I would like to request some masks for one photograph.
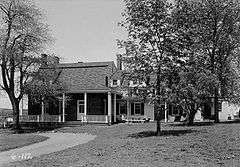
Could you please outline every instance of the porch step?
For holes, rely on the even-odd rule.
[[[67,121],[63,123],[63,126],[80,126],[84,125],[84,123],[80,121]]]
[[[74,127],[77,126],[83,126],[88,124],[89,126],[89,124],[96,125],[101,125],[106,126],[109,124],[103,123],[98,123],[90,122],[86,123],[88,122],[74,121],[68,121],[62,124],[62,126]]]

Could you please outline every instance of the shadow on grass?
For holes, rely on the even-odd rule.
[[[168,125],[173,126],[186,126],[190,127],[195,126],[211,126],[219,124],[239,124],[240,122],[240,120],[230,120],[228,121],[223,121],[216,123],[213,121],[208,121],[198,122],[194,122],[194,124],[192,125],[188,125],[184,122],[180,122],[168,123]]]
[[[14,131],[14,133],[34,133],[38,132],[41,133],[42,132],[43,133],[47,131],[54,131],[60,128],[58,127],[44,127],[42,128],[24,128],[20,130],[22,131],[18,132]]]
[[[190,127],[195,126],[210,126],[214,125],[214,122],[194,122],[194,124],[192,125],[188,125],[187,123],[183,122],[177,122],[173,123],[169,123],[168,125],[173,126],[186,126]]]
[[[160,137],[161,136],[178,136],[183,135],[188,133],[192,133],[196,131],[194,130],[162,130],[161,133]],[[133,134],[128,135],[128,137],[133,138],[144,138],[148,137],[157,136],[156,132],[154,131],[144,131],[142,132],[141,132]]]
[[[239,118],[238,120],[235,120],[223,121],[216,124],[239,124],[240,122]]]
[[[44,132],[49,131],[53,131],[57,130],[63,126],[33,126],[35,125],[29,126],[23,126],[21,125],[19,129],[13,128],[15,127],[0,128],[0,134],[18,134],[29,133]]]

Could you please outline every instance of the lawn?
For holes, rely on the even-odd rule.
[[[119,124],[111,126],[103,126],[89,125],[77,127],[66,127],[56,130],[62,132],[83,133],[87,132],[98,136],[96,139],[85,144],[76,146],[72,148],[39,157],[26,161],[12,163],[8,166],[39,166],[46,167],[55,166],[78,167],[91,167],[95,166],[110,167],[126,166],[133,167],[152,167],[161,166],[166,167],[181,166],[188,167],[197,166],[195,167],[204,166],[208,167],[211,166],[239,166],[240,162],[240,124],[236,123],[232,124],[220,124],[201,126],[193,126],[191,127],[171,125],[163,125],[163,136],[154,136],[155,124],[151,123],[146,123],[144,124],[133,124],[129,125],[125,124]]]
[[[5,151],[12,149],[21,147],[35,143],[43,141],[49,138],[47,138],[47,137],[34,134],[10,134],[12,133],[6,130],[1,130],[0,133],[0,152]]]

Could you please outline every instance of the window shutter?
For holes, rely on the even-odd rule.
[[[144,103],[141,103],[141,115],[144,115]]]
[[[120,110],[119,112],[120,107],[121,107],[119,103],[116,103],[116,115],[120,115]]]
[[[108,87],[109,86],[108,83],[108,76],[106,76],[105,79],[105,86]]]
[[[131,103],[131,115],[134,115],[134,103]]]

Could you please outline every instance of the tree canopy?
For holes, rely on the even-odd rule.
[[[45,45],[50,43],[51,39],[51,36],[49,32],[48,26],[45,22],[41,11],[36,7],[32,1],[28,0],[2,0],[0,3],[0,46],[0,62],[2,83],[0,85],[1,88],[7,93],[12,105],[14,114],[14,119],[17,126],[19,122],[19,103],[22,98],[24,94],[24,89],[28,83],[32,78],[32,76],[38,70],[41,65],[41,58],[40,54],[43,50]]]
[[[155,97],[157,105],[163,102],[170,102],[181,105],[191,117],[192,120],[199,107],[213,97],[216,114],[216,121],[218,118],[217,107],[219,98],[223,98],[227,100],[234,99],[239,99],[238,93],[239,91],[239,73],[237,67],[239,56],[239,13],[239,2],[235,0],[177,0],[172,3],[165,0],[125,0],[125,10],[123,14],[123,21],[119,24],[128,30],[128,40],[118,41],[119,47],[125,49],[122,55],[129,71],[137,75],[148,83],[154,83],[148,86],[156,90]],[[155,82],[148,82],[150,75],[155,75]]]

